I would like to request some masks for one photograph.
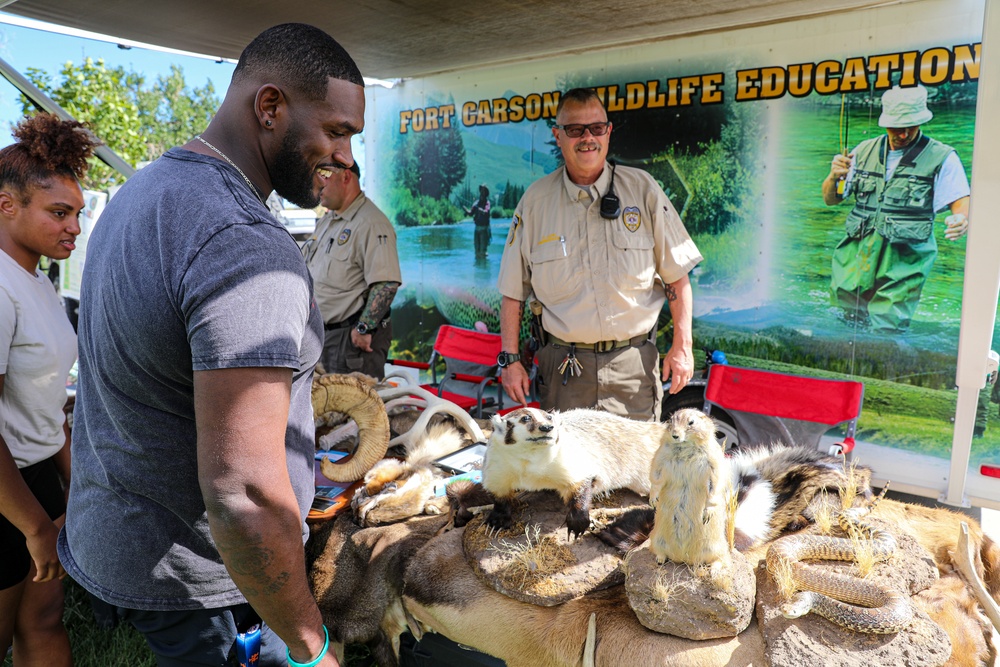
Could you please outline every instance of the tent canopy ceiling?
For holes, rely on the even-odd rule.
[[[898,4],[901,0],[699,0],[577,0],[571,4],[560,0],[498,0],[482,3],[453,0],[359,0],[351,3],[326,0],[293,0],[287,3],[258,0],[170,0],[142,3],[141,11],[132,0],[0,0],[2,11],[37,20],[155,45],[225,58],[238,58],[243,47],[264,28],[284,22],[305,22],[321,27],[337,38],[354,57],[366,78],[399,79],[476,66],[527,60],[545,55],[643,42],[683,35],[793,19],[885,4]]]

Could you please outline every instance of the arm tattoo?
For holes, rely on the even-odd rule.
[[[365,306],[359,319],[372,328],[378,325],[388,312],[400,284],[396,282],[385,281],[372,283]]]
[[[678,296],[676,291],[672,284],[665,284],[665,292],[666,298],[668,302],[672,302],[677,300]]]
[[[284,587],[290,577],[290,572],[284,571],[269,574],[268,569],[273,565],[272,552],[261,544],[248,544],[234,541],[225,543],[217,542],[216,546],[220,554],[226,553],[226,564],[232,574],[252,578],[255,585],[250,585],[246,583],[240,587],[244,594],[250,596],[256,596],[262,594],[274,594]]]

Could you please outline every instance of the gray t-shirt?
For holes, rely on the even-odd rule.
[[[73,470],[66,526],[60,535],[59,555],[69,575],[100,599],[122,607],[151,610],[215,608],[246,601],[228,575],[213,542],[198,481],[192,371],[240,367],[282,367],[294,370],[286,443],[288,470],[301,510],[303,537],[308,533],[304,520],[313,496],[314,423],[310,399],[312,370],[322,350],[323,324],[313,297],[311,280],[297,245],[232,167],[219,160],[175,148],[130,178],[103,212],[90,239],[83,277],[79,326],[79,381],[72,442]]]

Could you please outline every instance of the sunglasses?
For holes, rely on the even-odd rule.
[[[606,134],[610,128],[611,122],[597,122],[599,123],[582,124],[555,125],[556,128],[562,130],[569,138],[578,138],[583,136],[585,131],[589,131],[592,136],[602,136]]]

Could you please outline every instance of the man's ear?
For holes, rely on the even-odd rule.
[[[287,102],[281,89],[273,84],[265,84],[259,88],[255,97],[254,108],[259,124],[263,127],[273,128],[285,118]]]

